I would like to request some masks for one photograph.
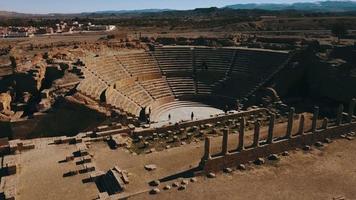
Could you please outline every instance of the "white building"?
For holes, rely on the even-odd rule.
[[[111,31],[115,29],[116,27],[113,25],[90,25],[92,26],[88,26],[88,31]]]
[[[32,37],[34,36],[31,32],[31,34],[27,32],[8,32],[5,36],[5,37],[10,38],[26,37]]]

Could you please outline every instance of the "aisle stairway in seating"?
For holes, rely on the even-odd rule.
[[[194,49],[195,53],[195,67],[197,71],[204,70],[208,70],[216,72],[227,72],[229,69],[233,60],[234,53],[235,49],[219,48],[200,48],[198,47]]]
[[[259,78],[259,82],[255,84],[255,85],[250,91],[245,94],[242,98],[246,99],[250,97],[252,95],[260,88],[266,83],[270,80],[283,69],[290,64],[291,61],[297,53],[297,51],[293,51],[293,52],[286,54],[278,54],[275,52],[270,52],[270,55],[273,55],[275,59],[272,59],[276,62],[278,62],[278,64],[272,65],[272,60],[267,58],[261,59],[263,63],[269,63],[270,66],[276,66],[269,70],[265,70],[262,72],[260,72],[264,74]]]
[[[124,68],[117,59],[116,57],[111,55],[112,56],[102,56],[90,58],[85,58],[84,60],[86,68],[91,71],[98,76],[100,76],[103,81],[107,84],[110,85],[114,84],[118,80],[126,78],[131,75],[124,69]]]
[[[164,74],[182,72],[193,72],[192,52],[190,47],[183,47],[179,48],[173,47],[162,47],[160,48],[156,48],[153,54],[157,60],[159,66]]]
[[[77,89],[77,90],[86,95],[98,101],[100,100],[100,97],[101,95],[105,90],[108,86],[103,80],[92,72],[87,69],[88,68],[83,67],[82,70],[82,72],[85,78],[78,84]]]
[[[165,77],[160,77],[162,78],[158,78],[149,80],[142,81],[140,82],[143,87],[148,91],[153,98],[157,100],[158,99],[174,95],[169,86]]]
[[[154,101],[153,99],[147,92],[139,83],[140,82],[133,82],[133,83],[125,85],[116,85],[116,90],[121,92],[123,94],[142,107],[145,107],[152,103]]]
[[[133,114],[136,116],[138,116],[139,112],[140,112],[141,108],[138,104],[133,101],[117,90],[112,87],[109,87],[106,91],[105,95],[107,104],[108,104],[118,109],[128,113]]]
[[[167,80],[175,96],[177,97],[185,95],[194,95],[196,94],[196,90],[194,81],[192,77],[168,77]]]
[[[259,50],[259,51],[247,49],[237,49],[234,61],[230,71],[224,79],[220,80],[216,87],[222,89],[224,92],[224,89],[227,85],[236,87],[231,89],[231,93],[238,98],[246,98],[259,88],[260,88],[265,81],[269,78],[271,74],[277,73],[280,69],[284,67],[286,61],[290,57],[288,53],[284,52],[277,52],[265,50]],[[223,95],[227,95],[226,93]]]

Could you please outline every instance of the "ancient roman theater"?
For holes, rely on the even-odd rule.
[[[192,112],[195,119],[208,118],[212,115],[217,115],[238,108],[238,99],[246,100],[251,95],[273,75],[287,65],[291,55],[286,51],[280,51],[234,48],[185,47],[157,47],[152,51],[146,51],[118,54],[85,56],[76,67],[83,77],[76,89],[81,93],[121,111],[128,116],[154,122],[168,121],[174,123],[191,119]]]
[[[124,29],[97,31],[98,29],[111,27],[90,25],[83,32],[74,22],[69,33],[44,34],[26,38],[0,38],[0,200],[66,199],[105,200],[132,199],[137,200],[164,199],[285,199],[300,200],[329,199],[337,200],[356,199],[355,150],[356,110],[356,44],[352,34],[337,39],[325,30],[304,32],[295,30],[288,32],[275,31],[255,32],[232,32],[228,34],[203,30],[196,32],[174,27],[158,31],[159,23],[153,30],[137,28],[137,23],[143,23],[146,19],[134,20],[125,15],[118,24],[133,23],[128,30]],[[256,29],[276,23],[284,24],[285,18],[266,17],[259,21],[240,24],[239,28],[253,25]],[[205,16],[213,9],[190,11]],[[313,19],[312,23],[324,23],[323,18]],[[59,21],[58,28],[65,27],[69,25]],[[154,23],[154,18],[147,17],[148,23]],[[184,26],[190,23],[189,19],[184,18]],[[205,24],[203,19],[196,26]],[[349,20],[340,17],[335,20]],[[287,22],[295,25],[293,19]]]

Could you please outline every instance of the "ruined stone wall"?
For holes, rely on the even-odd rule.
[[[340,51],[342,52],[349,51],[348,54],[352,54],[350,48],[333,51],[331,52],[338,52],[330,55],[325,55],[325,57],[317,56],[318,52],[307,49],[303,50],[291,63],[292,64],[285,68],[268,84],[275,89],[282,98],[294,98],[292,97],[305,98],[326,99],[325,97],[334,101],[347,103],[352,97],[356,96],[356,91],[354,88],[356,84],[356,77],[351,76],[350,71],[345,70],[345,65],[353,65],[353,59],[347,57],[346,55],[341,58],[346,60],[339,60],[332,57],[340,56]]]
[[[100,124],[106,119],[104,115],[93,110],[89,109],[82,105],[64,100],[58,102],[56,107],[49,113],[44,114],[40,113],[34,113],[33,118],[24,118],[17,120],[9,121],[0,123],[0,133],[12,139],[27,139],[32,138],[43,137],[64,136],[62,135],[72,136],[77,134],[85,130],[92,130]]]
[[[151,135],[154,133],[163,133],[163,132],[179,130],[181,128],[185,128],[194,126],[198,126],[204,124],[215,123],[219,121],[225,121],[231,119],[237,119],[241,117],[246,116],[255,115],[262,112],[268,112],[268,110],[266,109],[255,109],[253,110],[241,112],[234,114],[229,114],[212,118],[205,119],[193,121],[183,122],[178,124],[167,126],[156,128],[144,130],[138,130],[134,132],[134,135],[137,136],[141,135],[144,136]]]
[[[327,97],[338,101],[347,102],[347,100],[355,96],[356,96],[356,92],[355,88],[356,84],[356,77],[351,77],[350,74],[342,72],[341,67],[335,67],[335,64],[327,62],[322,61],[316,65],[314,69],[310,69],[308,72],[308,76],[310,87],[310,93],[316,96]]]

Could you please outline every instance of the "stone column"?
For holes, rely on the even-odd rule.
[[[203,160],[207,160],[211,158],[210,151],[210,147],[211,141],[210,137],[205,137],[204,153]]]
[[[244,141],[245,127],[246,121],[244,117],[241,117],[240,120],[239,136],[238,151],[240,151],[244,150]]]
[[[300,116],[299,128],[298,133],[298,135],[303,135],[304,133],[304,124],[305,118],[303,114]]]
[[[324,118],[323,121],[322,125],[322,129],[328,129],[328,118]]]
[[[342,124],[343,114],[344,108],[343,104],[340,104],[338,108],[337,114],[337,118],[336,125],[341,125]]]
[[[348,112],[348,122],[351,123],[352,121],[352,117],[353,119],[354,112],[356,101],[356,100],[354,97],[350,102]]]
[[[291,138],[292,134],[293,122],[295,110],[295,108],[291,107],[288,114],[288,120],[287,129],[286,138]]]
[[[255,122],[254,135],[252,147],[257,147],[259,146],[259,142],[260,126],[260,122],[258,121]]]
[[[229,129],[227,128],[226,127],[223,131],[222,147],[222,154],[225,155],[228,153],[228,139]]]
[[[273,143],[273,134],[275,122],[276,115],[274,114],[275,113],[271,114],[269,123],[268,134],[267,143],[269,144]]]
[[[317,122],[319,114],[319,108],[320,107],[316,106],[315,105],[313,113],[312,126],[312,132],[315,132],[317,129]]]

